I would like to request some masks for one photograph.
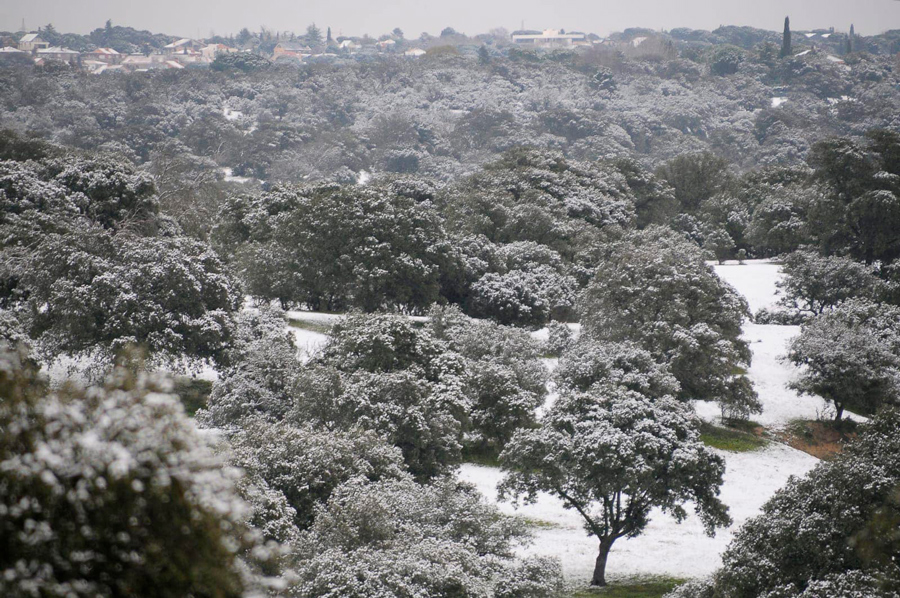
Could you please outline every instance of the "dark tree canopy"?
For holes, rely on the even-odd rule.
[[[427,200],[421,203],[390,188],[330,185],[313,187],[281,188],[253,197],[239,197],[228,200],[212,238],[232,258],[250,294],[265,299],[278,299],[284,304],[306,305],[313,309],[340,310],[355,308],[370,311],[387,308],[415,311],[424,310],[439,297],[443,276],[451,275],[455,267],[455,258],[438,216]]]

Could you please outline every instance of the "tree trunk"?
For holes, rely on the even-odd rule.
[[[599,552],[595,562],[595,567],[590,586],[606,586],[605,573],[606,566],[609,553],[612,546],[612,542],[602,541],[599,546]]]
[[[844,409],[843,405],[835,403],[836,415],[835,419],[835,423],[836,427],[840,427],[842,417]]]

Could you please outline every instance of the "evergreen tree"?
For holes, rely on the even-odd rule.
[[[848,36],[847,45],[847,54],[851,53],[855,51],[855,29],[853,24],[851,24],[850,31]]]
[[[784,25],[783,40],[782,47],[780,55],[782,58],[791,55],[792,51],[791,42],[791,37],[790,24],[789,17],[785,17]]]
[[[326,42],[327,44],[331,44],[334,40],[333,41],[332,35],[331,28],[327,26],[326,38]]]
[[[306,43],[311,47],[315,47],[321,45],[322,41],[322,37],[321,30],[313,23],[307,27],[305,38]]]
[[[479,64],[486,65],[490,63],[491,58],[490,53],[487,46],[483,45],[478,48],[478,58]]]

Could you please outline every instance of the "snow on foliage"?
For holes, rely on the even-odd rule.
[[[300,421],[315,421],[329,426],[347,429],[357,427],[374,431],[402,450],[407,465],[416,477],[426,479],[447,471],[459,462],[464,423],[472,404],[465,387],[463,359],[427,331],[416,328],[407,318],[387,315],[358,316],[345,317],[332,327],[330,340],[312,359],[301,383],[301,394],[292,417]]]
[[[878,297],[884,284],[876,275],[874,269],[850,258],[838,256],[822,256],[817,252],[806,250],[798,250],[783,258],[782,267],[785,277],[778,285],[783,294],[780,304],[787,309],[800,311],[809,314],[818,315],[852,297],[874,299]]]
[[[399,595],[434,597],[456,594],[471,596],[521,596],[548,597],[557,595],[563,586],[558,563],[548,559],[513,560],[513,546],[528,538],[522,522],[500,514],[495,507],[488,505],[474,489],[449,479],[441,479],[426,487],[404,480],[367,484],[352,480],[337,490],[325,506],[319,510],[315,523],[299,546],[298,585],[294,595],[373,597],[386,598]]]
[[[535,422],[535,411],[544,401],[547,390],[547,371],[541,360],[540,345],[522,330],[464,316],[457,307],[434,307],[429,313],[429,324],[435,336],[445,342],[465,360],[464,373],[467,394],[471,397],[471,410],[468,416],[469,428],[465,443],[468,448],[478,453],[496,454],[504,446],[516,429],[533,426]]]
[[[683,400],[716,400],[722,405],[723,416],[744,418],[761,410],[756,395],[743,375],[735,375],[736,371],[748,367],[751,355],[746,342],[740,338],[742,322],[749,314],[747,302],[705,264],[699,249],[679,235],[661,228],[652,228],[632,234],[615,248],[610,258],[601,264],[593,280],[579,301],[585,333],[590,337],[615,341],[632,340],[667,366],[681,386],[677,396]]]
[[[803,478],[793,479],[764,505],[761,514],[747,522],[738,532],[723,556],[723,567],[708,580],[677,591],[674,596],[705,598],[722,595],[736,598],[838,596],[895,596],[900,586],[900,572],[896,560],[898,541],[896,531],[900,516],[900,466],[897,430],[900,418],[895,410],[885,410],[863,427],[859,436],[831,461],[822,462]]]
[[[8,246],[3,274],[5,287],[13,290],[8,303],[16,310],[42,357],[51,361],[61,355],[90,355],[101,360],[95,369],[99,371],[110,364],[114,355],[129,345],[143,345],[152,360],[172,364],[186,357],[196,360],[220,360],[230,336],[237,296],[234,282],[217,256],[204,243],[181,236],[174,223],[159,215],[152,179],[128,164],[106,158],[72,158],[23,163],[0,162],[0,228]]]
[[[226,357],[228,365],[222,369],[219,378],[214,384],[206,407],[197,414],[198,422],[207,427],[231,428],[237,426],[246,419],[259,418],[268,421],[277,421],[283,418],[293,407],[297,381],[301,368],[291,334],[286,331],[284,314],[272,308],[264,308],[259,310],[244,310],[238,316],[233,340]]]
[[[655,361],[650,353],[631,342],[602,342],[584,338],[575,343],[572,347],[561,355],[559,363],[554,372],[553,378],[557,389],[585,392],[595,387],[611,383],[638,392],[647,397],[653,399],[677,395],[680,387],[678,382],[665,366]]]
[[[329,185],[278,188],[253,197],[229,198],[211,237],[225,254],[231,256],[250,294],[266,300],[279,299],[283,305],[304,305],[314,310],[345,310],[352,307],[371,312],[381,308],[423,310],[438,297],[442,276],[453,267],[454,258],[436,212],[428,201],[422,202],[373,184],[344,186]]]
[[[594,386],[586,392],[564,392],[543,417],[539,429],[517,431],[501,456],[501,463],[507,474],[499,489],[501,495],[533,502],[542,491],[560,498],[566,508],[575,510],[583,517],[585,530],[599,540],[600,548],[591,584],[606,585],[605,571],[608,553],[617,539],[638,536],[646,528],[652,508],[659,507],[680,522],[687,516],[683,503],[691,500],[707,532],[730,524],[726,506],[717,498],[724,473],[724,462],[700,441],[695,419],[689,408],[669,396],[652,399],[620,385]]]
[[[296,426],[286,422],[271,424],[259,421],[247,423],[245,427],[229,437],[231,463],[248,473],[251,487],[258,480],[261,488],[266,492],[280,493],[290,510],[293,525],[304,530],[312,524],[316,507],[327,501],[334,489],[352,478],[360,477],[372,482],[388,479],[404,479],[408,478],[400,451],[388,445],[375,434],[364,430],[352,430],[348,432],[315,429],[311,426]]]
[[[800,377],[792,386],[800,392],[819,395],[831,403],[835,410],[835,421],[839,422],[846,407],[868,414],[873,413],[883,405],[896,403],[900,387],[900,307],[873,303],[862,299],[853,299],[813,319],[802,330],[800,335],[792,341],[788,356],[795,364],[805,366]]]
[[[213,593],[234,597],[263,586],[244,557],[269,559],[259,536],[246,529],[247,508],[235,490],[236,471],[223,465],[197,433],[166,380],[117,369],[102,387],[80,388],[73,385],[52,393],[16,353],[4,348],[0,361],[0,507],[0,590],[4,595],[83,596],[155,593],[161,586],[180,595]]]

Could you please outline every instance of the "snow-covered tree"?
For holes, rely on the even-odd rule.
[[[712,227],[707,229],[703,233],[703,249],[711,253],[718,263],[721,264],[734,255],[736,245],[734,240],[725,228],[719,227]]]
[[[23,295],[17,306],[40,353],[49,360],[61,354],[93,355],[98,364],[109,363],[117,353],[132,345],[146,347],[152,361],[174,364],[184,357],[221,362],[231,337],[233,318],[239,299],[235,283],[213,251],[203,243],[184,237],[137,237],[124,233],[114,234],[89,226],[63,234],[46,234],[30,255],[17,281]]]
[[[474,488],[446,478],[423,487],[408,480],[387,481],[374,484],[353,480],[336,490],[326,505],[318,511],[315,523],[299,546],[297,572],[300,579],[294,593],[299,596],[337,596],[386,598],[399,595],[434,597],[453,595],[510,597],[517,596],[549,597],[558,595],[562,585],[559,563],[546,559],[514,560],[514,547],[528,538],[522,522],[509,518],[487,503]]]
[[[785,257],[782,262],[782,271],[785,276],[777,284],[783,295],[779,303],[789,309],[802,311],[814,315],[818,315],[848,299],[856,297],[870,299],[877,299],[883,284],[871,267],[847,257],[831,256],[822,256],[818,252],[807,250],[798,250]]]
[[[632,234],[615,247],[608,258],[601,263],[592,282],[580,298],[580,310],[585,334],[598,340],[633,341],[652,354],[657,361],[666,364],[681,386],[677,396],[683,400],[706,400],[745,404],[747,412],[759,412],[760,406],[754,392],[733,396],[733,391],[749,386],[733,384],[740,370],[747,367],[751,356],[746,342],[740,339],[742,320],[749,315],[747,302],[705,264],[700,249],[676,233],[659,227],[652,227]]]
[[[808,208],[817,200],[819,192],[817,188],[798,185],[774,187],[754,210],[747,231],[747,237],[757,255],[772,256],[792,252],[811,240],[807,216]]]
[[[575,341],[575,336],[572,330],[567,324],[561,322],[553,321],[547,325],[548,332],[547,339],[544,345],[544,353],[558,357],[569,349]]]
[[[436,337],[443,340],[465,360],[464,371],[466,390],[471,398],[472,409],[468,415],[469,427],[466,444],[476,452],[497,454],[517,429],[535,425],[535,409],[543,403],[546,393],[547,371],[540,359],[541,347],[527,332],[486,321],[473,320],[463,315],[457,307],[434,307],[429,313],[431,327]]]
[[[171,221],[159,215],[152,180],[126,163],[102,159],[48,159],[40,163],[0,162],[0,228],[4,237],[2,275],[8,306],[16,310],[41,356],[50,360],[62,354],[91,355],[98,360],[97,369],[110,364],[114,355],[129,345],[143,345],[152,361],[175,363],[185,357],[203,360],[221,360],[231,334],[232,316],[238,301],[235,284],[216,255],[205,244],[183,237]]]
[[[244,420],[257,418],[272,422],[281,420],[294,406],[298,380],[302,370],[293,337],[287,329],[284,314],[270,307],[264,307],[258,310],[244,310],[238,316],[233,340],[226,355],[227,363],[213,385],[206,407],[197,413],[197,420],[207,427],[228,428],[239,426]]]
[[[371,312],[379,309],[424,310],[439,297],[443,277],[454,270],[455,257],[433,206],[373,184],[369,185],[283,187],[252,197],[232,198],[223,209],[211,236],[223,252],[232,256],[240,275],[251,294],[264,299],[278,299],[284,304],[304,304],[314,309],[337,310],[356,308]]]
[[[477,317],[491,318],[502,324],[539,325],[546,323],[554,316],[568,318],[574,307],[578,284],[572,278],[561,274],[549,266],[538,265],[527,270],[511,270],[504,273],[487,273],[472,285],[471,292],[467,305],[470,313]]]
[[[464,424],[471,409],[471,401],[465,387],[464,360],[426,330],[418,329],[406,317],[382,315],[346,317],[333,326],[330,340],[314,357],[299,384],[299,396],[291,419],[301,422],[313,421],[332,427],[347,429],[355,427],[374,431],[400,449],[411,472],[419,479],[426,479],[447,471],[460,461]]]
[[[486,234],[493,242],[506,243],[520,241],[532,241],[546,245],[564,253],[575,231],[572,227],[578,221],[599,227],[628,225],[635,216],[626,179],[613,166],[569,160],[559,153],[522,148],[507,152],[498,160],[485,166],[482,171],[463,181],[454,195],[448,198],[451,225],[472,234]]]
[[[650,353],[631,342],[608,342],[598,341],[588,338],[582,338],[561,355],[559,363],[553,375],[553,379],[558,389],[580,392],[585,392],[595,387],[601,387],[611,383],[639,393],[652,399],[678,395],[679,383],[665,366],[657,362]]]
[[[848,138],[831,139],[818,142],[810,149],[809,162],[815,169],[815,178],[825,186],[826,194],[811,208],[809,216],[811,228],[816,234],[821,249],[825,254],[846,253],[871,265],[877,260],[888,262],[900,256],[900,238],[895,234],[900,221],[900,166],[893,157],[900,147],[900,138],[896,134],[872,131],[873,142],[864,145]]]
[[[23,364],[21,356],[4,347],[0,360],[0,555],[0,593],[7,596],[212,595],[237,597],[262,588],[249,562],[240,555],[268,558],[260,537],[247,528],[247,508],[235,489],[236,470],[225,468],[188,419],[168,380],[116,369],[103,387],[80,388],[72,385],[51,393],[34,370]]]
[[[883,404],[895,404],[900,393],[900,308],[861,300],[849,300],[834,309],[815,318],[802,328],[801,334],[791,342],[788,356],[795,364],[804,366],[800,376],[792,385],[801,392],[821,396],[834,406],[836,423],[840,423],[845,407],[873,414]]]
[[[361,478],[373,482],[383,480],[408,478],[400,451],[388,445],[374,433],[359,429],[348,432],[323,429],[318,431],[311,426],[295,426],[285,421],[273,424],[258,421],[250,422],[242,429],[228,438],[232,464],[248,473],[251,487],[254,480],[261,481],[260,487],[271,492],[279,493],[291,510],[293,525],[304,530],[312,524],[317,506],[325,503],[336,487],[353,478]]]
[[[822,462],[804,477],[794,478],[762,506],[762,513],[743,525],[723,555],[723,566],[708,581],[676,592],[675,596],[686,598],[712,598],[718,596],[738,598],[770,597],[774,598],[851,597],[894,597],[900,589],[900,568],[897,563],[900,547],[897,531],[900,514],[898,491],[900,485],[900,443],[900,413],[887,409],[862,428],[857,439],[851,442],[832,460]]]
[[[690,500],[708,533],[730,523],[726,507],[717,497],[724,472],[724,461],[702,444],[691,409],[668,396],[652,399],[620,385],[593,386],[588,392],[564,392],[545,415],[539,429],[518,431],[501,455],[502,466],[507,473],[500,487],[501,495],[533,502],[539,492],[547,492],[560,499],[567,508],[576,510],[583,519],[586,531],[598,539],[600,544],[591,585],[606,585],[605,573],[609,552],[617,538],[638,536],[646,528],[652,508],[660,508],[680,522],[688,515],[683,505]]]
[[[674,191],[675,198],[680,205],[681,212],[695,213],[703,202],[711,198],[722,190],[731,180],[727,161],[709,152],[680,155],[659,168],[656,175],[668,183]]]

